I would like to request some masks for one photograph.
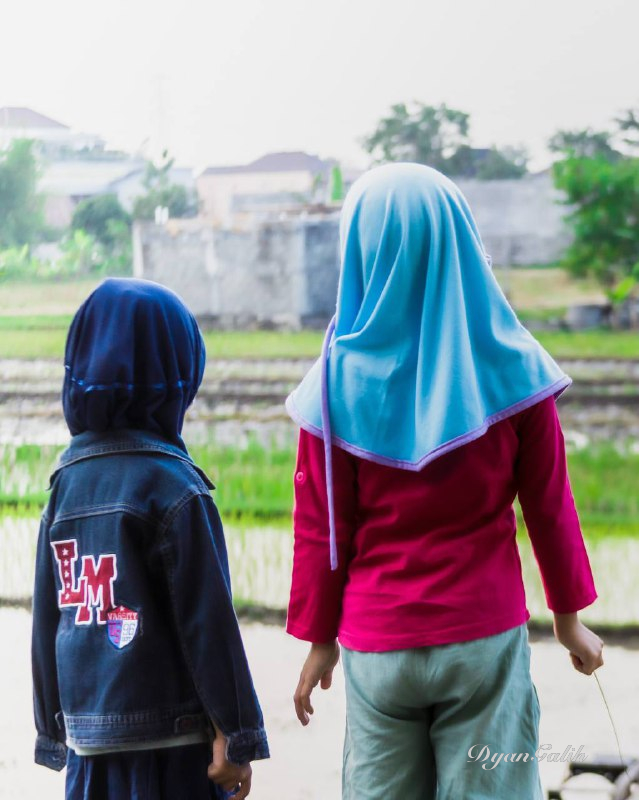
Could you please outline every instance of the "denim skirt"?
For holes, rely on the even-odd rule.
[[[208,780],[207,769],[211,760],[211,750],[209,744],[201,743],[160,749],[124,752],[91,756],[78,756],[70,749],[67,755],[66,800],[221,800],[228,795]]]

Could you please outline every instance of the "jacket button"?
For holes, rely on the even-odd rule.
[[[295,476],[295,480],[299,483],[301,483],[304,479],[304,474],[302,471],[298,471]]]

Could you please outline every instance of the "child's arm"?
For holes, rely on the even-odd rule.
[[[356,526],[357,502],[357,477],[354,459],[338,447],[333,447],[333,461],[338,569],[332,572],[330,564],[329,536],[324,446],[322,440],[301,429],[294,485],[295,490],[294,529],[295,538],[293,572],[287,623],[287,631],[298,638],[311,642],[312,646],[302,669],[294,697],[296,713],[301,723],[306,726],[313,711],[310,697],[317,684],[328,690],[332,681],[332,674],[339,658],[339,649],[336,639],[341,611],[342,597],[352,545],[352,536]]]
[[[535,555],[538,562],[549,608],[555,613],[555,636],[571,653],[575,668],[589,674],[602,664],[600,639],[579,622],[576,612],[593,603],[597,595],[568,476],[564,439],[554,400],[552,396],[519,414],[518,434],[520,442],[516,471],[516,477],[520,503]]]
[[[353,458],[340,448],[333,446],[334,497],[338,559],[338,568],[332,572],[330,563],[329,534],[324,447],[322,439],[300,430],[296,470],[294,481],[295,502],[293,514],[294,536],[294,555],[292,581],[287,621],[287,632],[300,639],[316,643],[329,643],[334,641],[337,635],[344,586],[351,554],[352,537],[355,527],[357,504],[356,494],[357,476]]]
[[[239,765],[233,764],[229,762],[226,755],[227,741],[220,729],[215,726],[215,737],[212,750],[212,762],[207,770],[209,779],[220,786],[232,800],[243,800],[250,794],[252,778],[252,769],[250,763]]]
[[[66,749],[64,728],[56,722],[62,717],[58,686],[55,647],[56,637],[60,614],[47,525],[44,518],[41,523],[37,546],[32,626],[32,663],[34,714],[37,733],[34,762],[58,771],[62,770],[66,763]]]
[[[603,665],[602,649],[603,643],[600,637],[581,623],[576,612],[572,614],[554,614],[554,630],[557,640],[569,651],[574,668],[583,674],[590,675],[594,670]]]
[[[173,514],[162,532],[161,551],[166,571],[175,624],[186,662],[202,704],[213,725],[226,738],[226,757],[231,764],[242,765],[250,761],[270,757],[261,709],[255,693],[232,601],[225,540],[219,514],[209,494],[188,497]]]

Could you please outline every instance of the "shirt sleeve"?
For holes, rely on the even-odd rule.
[[[293,571],[286,631],[299,639],[317,643],[333,641],[337,636],[342,604],[342,596],[352,549],[352,540],[356,524],[357,502],[357,472],[356,459],[337,446],[332,447],[338,569],[333,571],[330,564],[329,531],[324,444],[322,439],[301,429],[299,440],[294,486],[295,499],[293,515],[294,537]]]
[[[539,566],[548,606],[554,613],[573,613],[591,604],[597,595],[569,480],[564,439],[554,397],[550,397],[521,413],[518,427],[519,449],[516,467],[516,476],[519,499],[535,556]]]
[[[56,655],[56,637],[60,616],[51,549],[48,532],[48,526],[43,517],[37,543],[32,625],[32,667],[34,714],[37,735],[35,749],[35,763],[60,772],[66,764],[67,752],[57,676]]]
[[[269,752],[261,709],[254,688],[232,600],[226,548],[221,520],[210,495],[196,495],[184,502],[165,528],[161,546],[178,637],[197,692],[207,714],[228,740],[227,759],[236,764],[269,757]]]

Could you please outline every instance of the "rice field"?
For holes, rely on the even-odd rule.
[[[290,520],[293,498],[292,479],[295,456],[294,447],[267,447],[251,440],[245,448],[219,446],[214,442],[191,447],[193,457],[216,482],[215,498],[224,520],[237,607],[248,605],[281,610],[286,608],[292,563],[292,534]],[[619,625],[639,624],[639,593],[636,589],[639,559],[639,453],[632,447],[604,445],[570,450],[569,464],[575,496],[601,599],[583,616],[593,623]],[[0,446],[0,542],[4,556],[0,563],[0,600],[27,602],[32,590],[35,547],[40,510],[46,502],[48,478],[59,455],[61,447],[30,445],[14,446]],[[521,515],[517,508],[520,547],[530,613],[536,621],[549,621],[543,590]]]
[[[323,334],[319,331],[226,331],[208,330],[203,333],[209,359],[272,359],[315,358],[320,352]],[[0,359],[23,359],[27,360],[50,359],[62,361],[67,330],[70,320],[68,316],[53,317],[49,316],[39,317],[0,316]],[[594,358],[611,359],[639,359],[639,337],[636,332],[626,331],[592,330],[575,332],[556,330],[535,330],[535,336],[556,359]]]
[[[291,569],[292,547],[290,522],[295,462],[294,429],[284,418],[280,401],[320,351],[322,332],[210,331],[204,331],[209,361],[202,392],[185,432],[193,456],[217,484],[214,496],[225,523],[236,603],[282,610],[286,606]],[[639,365],[639,337],[636,333],[589,331],[577,333],[539,330],[537,337],[557,359],[572,359],[570,373],[576,381],[571,393],[579,402],[562,406],[562,419],[570,420],[566,432],[573,492],[590,552],[601,598],[585,618],[616,625],[639,624],[639,596],[634,575],[639,574],[639,449],[636,442],[634,395],[612,406],[605,392],[635,392]],[[95,285],[93,281],[54,284],[0,284],[0,358],[4,358],[4,421],[0,420],[0,542],[4,554],[0,562],[0,601],[29,599],[32,587],[34,550],[40,512],[47,500],[47,483],[67,435],[59,413],[59,388],[65,336],[73,311]],[[596,300],[596,287],[574,284],[550,270],[509,270],[497,274],[516,307],[536,321],[555,318],[569,303]],[[517,509],[523,567],[533,619],[548,620],[544,596],[519,509]],[[594,407],[589,410],[586,394],[598,393]],[[547,295],[549,278],[558,293]],[[599,376],[593,358],[606,367]]]
[[[191,445],[190,451],[194,459],[210,476],[216,485],[215,498],[224,518],[268,521],[289,519],[293,502],[293,475],[295,464],[295,446],[266,446],[250,437],[245,447],[220,446],[215,441]],[[639,452],[635,446],[604,443],[581,448],[573,447],[569,449],[568,459],[573,491],[584,529],[591,536],[639,534]],[[35,514],[46,503],[48,481],[62,447],[46,445],[6,445],[0,445],[0,506]]]

